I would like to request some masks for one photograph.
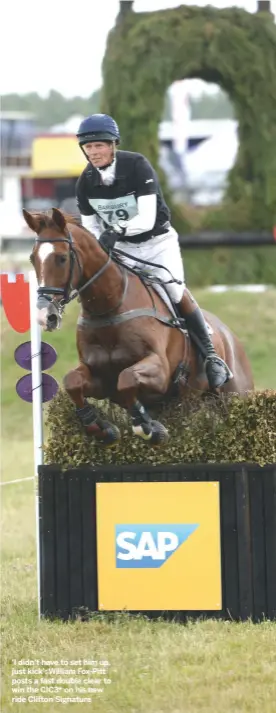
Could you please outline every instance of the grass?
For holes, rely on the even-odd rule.
[[[93,704],[68,704],[70,711],[102,713],[220,713],[271,713],[275,710],[276,690],[275,666],[276,662],[275,624],[267,621],[260,624],[208,621],[189,622],[186,626],[170,622],[152,622],[140,617],[130,619],[126,614],[119,615],[112,621],[100,614],[87,623],[37,622],[35,531],[35,496],[33,482],[29,481],[14,485],[6,485],[2,490],[2,712],[22,713],[25,704],[11,703],[11,659],[66,659],[103,658],[109,660],[111,684],[105,686],[103,694],[93,698]],[[276,388],[275,355],[276,349],[275,315],[276,311],[276,290],[260,294],[237,293],[213,294],[202,291],[194,291],[201,306],[219,315],[242,339],[252,364],[257,389]],[[32,417],[31,406],[19,400],[15,393],[15,383],[24,373],[13,361],[14,348],[30,337],[14,333],[2,319],[2,459],[3,481],[32,476]],[[50,372],[59,380],[76,362],[74,328],[77,305],[72,305],[65,318],[63,329],[56,334],[43,336],[44,340],[55,345],[59,360]],[[58,703],[40,704],[26,703],[27,713],[36,713],[40,710],[50,713],[59,713],[65,704]]]

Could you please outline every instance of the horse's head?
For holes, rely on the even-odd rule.
[[[79,256],[67,225],[66,218],[60,210],[53,208],[51,215],[44,213],[33,213],[23,210],[23,214],[26,222],[37,235],[30,259],[34,267],[39,285],[38,294],[38,320],[45,331],[52,331],[60,326],[63,307],[68,302],[71,291],[77,287],[81,276],[82,269]]]

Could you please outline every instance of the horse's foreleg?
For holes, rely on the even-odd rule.
[[[156,393],[163,394],[168,390],[170,374],[169,371],[169,365],[166,359],[162,360],[160,356],[156,353],[152,353],[140,361],[125,369],[120,373],[117,386],[119,392],[131,392],[131,390],[140,389],[144,387],[147,391],[151,391]]]
[[[94,437],[105,445],[112,445],[120,439],[120,433],[117,427],[108,421],[101,418],[98,414],[97,409],[88,402],[86,397],[93,397],[100,398],[100,393],[99,384],[94,380],[89,367],[84,364],[80,364],[77,368],[71,371],[65,376],[63,381],[64,387],[67,393],[76,406],[76,412],[87,434]]]
[[[168,433],[163,424],[151,418],[144,407],[136,397],[144,390],[162,394],[167,392],[169,384],[169,366],[156,354],[152,354],[121,372],[118,380],[117,387],[119,394],[119,401],[122,406],[128,410],[132,421],[132,429],[133,433],[154,446],[164,444],[168,439]]]

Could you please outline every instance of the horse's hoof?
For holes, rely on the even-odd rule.
[[[163,424],[157,421],[153,420],[152,420],[151,424],[152,430],[152,434],[151,439],[149,443],[152,446],[157,446],[164,445],[168,442],[169,438],[169,434],[167,430]]]
[[[121,437],[120,430],[114,425],[110,424],[103,432],[103,436],[101,440],[102,445],[106,447],[110,447],[110,448],[114,446],[120,441]]]
[[[96,422],[87,427],[87,433],[95,438],[97,442],[106,447],[111,447],[115,445],[120,440],[121,436],[120,430],[113,424],[107,421],[102,421],[101,419],[100,425]]]

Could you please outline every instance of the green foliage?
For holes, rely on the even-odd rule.
[[[192,232],[201,231],[224,231],[245,232],[254,230],[254,226],[252,223],[252,213],[253,209],[252,202],[244,194],[235,202],[234,206],[229,196],[225,196],[222,202],[218,205],[205,208],[199,208],[193,207],[192,212],[190,208],[190,218],[188,208],[186,204],[179,204],[177,207],[179,212],[184,214]]]
[[[182,249],[182,254],[186,276],[189,286],[196,286],[205,287],[210,285],[225,284],[229,285],[242,284],[257,284],[276,285],[276,247],[272,246],[262,247],[246,247],[242,248],[236,247],[221,247],[201,249]]]
[[[219,399],[210,397],[200,400],[196,397],[189,399],[188,403],[174,403],[161,408],[153,414],[159,418],[168,429],[171,438],[164,449],[151,448],[132,434],[129,420],[126,412],[106,402],[90,401],[100,409],[102,414],[106,416],[120,427],[122,438],[121,442],[111,449],[104,449],[85,433],[76,415],[74,406],[66,393],[60,390],[49,406],[47,422],[49,429],[49,435],[46,450],[46,462],[51,463],[59,463],[63,468],[89,463],[94,465],[109,464],[143,463],[154,464],[175,464],[183,462],[255,462],[261,465],[276,462],[276,391],[249,392],[245,399],[233,395]]]
[[[236,163],[229,176],[227,199],[234,216],[238,204],[242,202],[248,221],[254,229],[271,229],[276,221],[276,30],[269,14],[254,15],[237,8],[219,10],[209,6],[203,8],[182,6],[174,9],[135,14],[131,12],[119,16],[116,26],[109,35],[107,50],[103,63],[104,85],[102,109],[115,116],[120,126],[124,148],[144,153],[158,170],[158,124],[162,115],[166,90],[171,83],[179,78],[198,78],[219,84],[231,100],[239,126],[240,145]]]
[[[42,98],[39,94],[33,92],[25,95],[9,94],[3,96],[1,107],[2,111],[23,111],[33,113],[40,127],[49,127],[57,123],[63,123],[71,116],[75,114],[83,114],[84,116],[99,111],[101,90],[99,88],[87,98],[78,96],[67,99],[57,91],[51,90],[46,98]]]

